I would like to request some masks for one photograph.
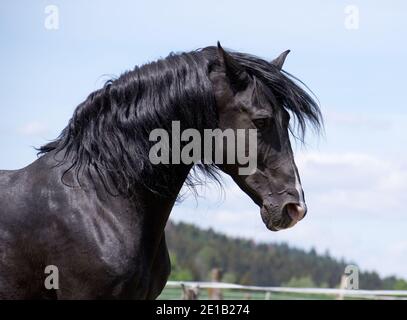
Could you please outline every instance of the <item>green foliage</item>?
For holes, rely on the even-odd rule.
[[[176,255],[174,252],[170,252],[171,268],[171,273],[169,279],[169,280],[178,281],[188,281],[193,280],[193,278],[192,274],[189,269],[185,268],[183,268],[178,264],[178,260]]]
[[[314,249],[307,251],[290,247],[286,244],[276,244],[256,243],[249,240],[228,237],[222,234],[217,233],[212,230],[202,230],[192,225],[182,223],[176,224],[169,222],[166,229],[166,239],[171,253],[172,271],[170,279],[175,280],[187,280],[206,281],[210,279],[210,271],[214,268],[221,268],[224,273],[223,281],[248,285],[271,286],[320,287],[328,287],[333,288],[338,287],[346,266],[349,262],[332,258],[328,252],[322,255],[318,254]],[[407,282],[392,276],[382,279],[376,272],[359,272],[359,285],[361,289],[406,289]]]
[[[313,288],[316,287],[316,286],[313,280],[310,276],[306,276],[302,277],[298,277],[300,278],[295,277],[291,278],[287,283],[283,284],[282,285],[282,286],[287,287],[309,288]]]
[[[226,272],[223,277],[222,281],[228,283],[236,283],[237,281],[237,276],[232,272]]]
[[[394,285],[393,289],[396,290],[407,290],[407,281],[401,279],[397,279]]]

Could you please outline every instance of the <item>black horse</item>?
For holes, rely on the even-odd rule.
[[[91,93],[87,99],[77,107],[71,120],[58,139],[40,148],[37,160],[22,170],[0,172],[0,298],[12,299],[154,299],[161,293],[170,272],[170,264],[163,230],[183,183],[193,186],[197,181],[191,170],[200,169],[208,176],[217,178],[218,169],[230,175],[243,191],[248,194],[261,209],[261,217],[268,228],[275,231],[292,226],[306,214],[304,198],[289,139],[290,130],[302,139],[308,121],[318,129],[322,119],[317,103],[302,89],[297,80],[281,69],[288,50],[271,63],[248,54],[223,50],[219,43],[217,47],[209,47],[188,53],[172,54],[166,58],[134,69],[109,82],[101,89]],[[170,131],[172,121],[179,121],[182,129],[193,128],[202,132],[206,129],[258,129],[257,168],[252,174],[239,175],[239,164],[152,164],[148,156],[153,143],[149,138],[150,132],[157,127]],[[58,287],[47,288],[44,284],[46,266],[57,266],[59,273]],[[295,118],[296,132],[290,124],[290,114]]]

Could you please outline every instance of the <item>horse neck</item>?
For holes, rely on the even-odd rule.
[[[173,196],[164,196],[151,191],[144,187],[141,191],[137,192],[138,196],[136,201],[141,205],[144,224],[144,230],[153,243],[162,238],[164,230],[172,209],[177,199],[179,193],[189,173],[191,166],[184,165],[182,168],[178,168],[178,170],[172,170],[170,165],[171,174],[176,175],[173,185],[169,186],[174,192]]]

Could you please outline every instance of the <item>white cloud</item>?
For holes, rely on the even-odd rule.
[[[393,126],[393,122],[389,119],[384,119],[383,117],[371,116],[373,115],[360,114],[352,112],[347,112],[343,111],[339,112],[331,109],[328,109],[324,112],[325,120],[327,123],[349,128],[353,130],[356,129],[367,130],[388,130]],[[338,110],[339,108],[334,109]]]
[[[396,274],[407,278],[407,243],[405,239],[405,230],[407,230],[407,213],[404,206],[407,190],[407,168],[403,163],[403,159],[386,159],[366,153],[332,153],[309,152],[299,154],[296,158],[306,195],[309,211],[307,217],[293,228],[275,233],[268,231],[261,220],[258,207],[227,177],[224,201],[215,188],[207,188],[205,200],[199,199],[198,203],[190,199],[176,207],[171,217],[175,220],[194,223],[204,228],[210,227],[234,236],[242,236],[265,242],[285,241],[292,245],[308,249],[314,247],[320,252],[328,250],[336,257],[354,261],[364,269],[375,270],[384,275]]]
[[[303,181],[304,188],[309,196],[310,204],[315,207],[315,211],[320,213],[334,210],[350,217],[357,215],[374,216],[392,218],[405,216],[406,212],[404,204],[405,195],[407,191],[407,168],[398,160],[382,159],[368,154],[348,153],[338,154],[332,153],[326,154],[313,152],[302,154],[297,157],[297,162]]]

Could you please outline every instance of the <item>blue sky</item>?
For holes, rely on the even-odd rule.
[[[262,224],[258,209],[245,194],[226,179],[225,194],[222,199],[214,186],[208,186],[204,191],[206,196],[195,201],[192,197],[177,205],[172,214],[174,220],[191,222],[235,235],[250,237],[260,241],[284,241],[302,248],[315,247],[320,253],[329,250],[332,255],[355,261],[364,269],[376,270],[383,275],[395,274],[407,278],[407,211],[405,206],[407,189],[407,117],[405,97],[407,64],[406,59],[407,3],[400,1],[347,1],[218,1],[199,2],[185,1],[25,1],[1,1],[0,6],[0,71],[0,169],[18,169],[36,159],[34,148],[57,136],[66,124],[76,106],[92,91],[100,87],[105,80],[137,65],[163,57],[172,51],[185,51],[216,44],[217,39],[226,47],[271,59],[286,49],[292,49],[284,68],[303,80],[319,97],[326,124],[326,134],[320,139],[309,134],[306,147],[296,146],[295,151],[309,208],[308,217],[292,229],[271,234]],[[44,9],[49,5],[56,5],[59,12],[59,29],[47,30],[43,24],[47,16]],[[353,4],[359,11],[359,28],[350,30],[345,27],[345,7]]]

